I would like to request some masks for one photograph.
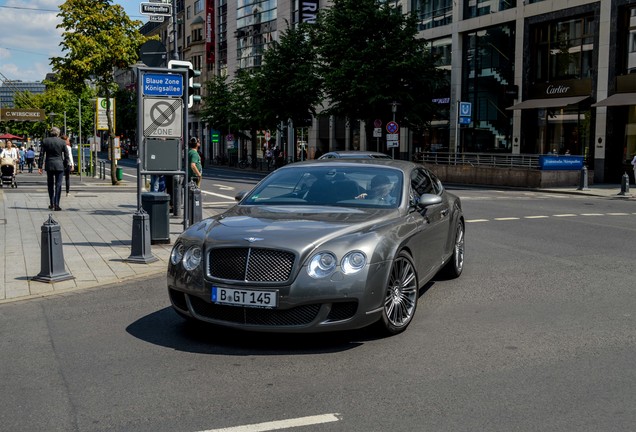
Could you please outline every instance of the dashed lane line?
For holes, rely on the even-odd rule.
[[[553,217],[559,218],[570,217],[588,217],[611,216],[627,216],[636,215],[636,212],[631,213],[623,212],[615,212],[611,213],[593,213],[571,214],[540,215],[532,215],[521,217],[501,217],[490,219],[471,219],[464,221],[467,223],[480,223],[494,221],[511,221],[525,219],[545,219]]]
[[[253,424],[244,425],[226,428],[209,430],[200,432],[262,432],[283,429],[287,429],[334,422],[341,420],[341,415],[337,413],[331,413],[329,414],[317,415],[304,417]]]

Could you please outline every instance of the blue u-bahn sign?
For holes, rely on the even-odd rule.
[[[539,157],[539,165],[540,169],[545,170],[578,170],[582,169],[583,165],[583,156],[574,156],[566,155],[562,156],[554,155],[543,155]]]

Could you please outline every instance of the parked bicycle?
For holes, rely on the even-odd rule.
[[[245,158],[240,160],[238,163],[239,168],[243,168],[242,169],[252,166],[253,162],[251,155],[249,155]]]

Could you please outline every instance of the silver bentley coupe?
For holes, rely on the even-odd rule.
[[[183,232],[175,243],[171,253],[167,275],[169,297],[174,310],[187,320],[203,321],[217,325],[255,331],[278,332],[318,332],[355,329],[375,324],[384,334],[396,334],[406,329],[414,317],[421,288],[441,271],[451,278],[460,276],[464,266],[465,223],[459,198],[446,190],[434,174],[420,164],[390,159],[333,159],[294,163],[278,169],[267,176],[250,191],[236,195],[237,204],[223,213],[196,223]]]

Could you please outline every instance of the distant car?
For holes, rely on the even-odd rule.
[[[459,277],[464,267],[464,235],[465,223],[459,198],[445,190],[439,180],[424,167],[410,162],[380,159],[299,162],[281,167],[267,176],[251,192],[237,194],[238,204],[223,213],[194,224],[180,235],[171,251],[167,274],[168,293],[173,309],[184,318],[237,329],[274,332],[318,332],[355,329],[374,324],[385,334],[396,334],[406,329],[415,314],[421,288],[441,270],[451,277]]]
[[[389,155],[379,152],[363,151],[333,151],[322,155],[317,159],[392,159]]]

